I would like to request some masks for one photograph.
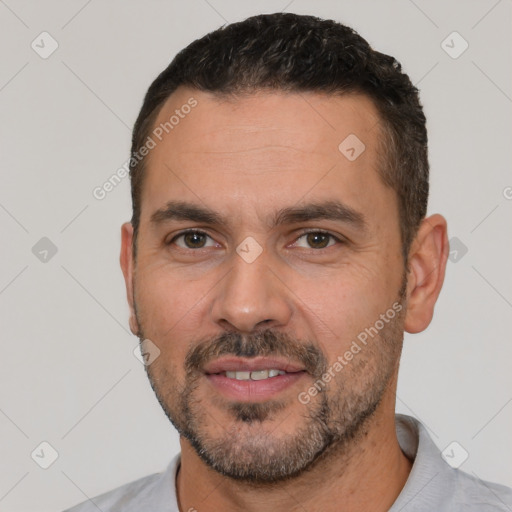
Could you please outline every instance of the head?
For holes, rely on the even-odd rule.
[[[275,482],[298,475],[335,450],[347,452],[369,430],[375,416],[391,418],[404,330],[417,333],[428,326],[442,284],[447,253],[446,224],[441,215],[425,218],[428,195],[427,132],[418,92],[395,59],[374,50],[353,30],[338,23],[307,16],[279,14],[257,16],[212,32],[181,51],[149,88],[133,131],[131,167],[133,214],[131,222],[123,225],[121,261],[131,310],[131,331],[159,348],[160,354],[146,369],[161,406],[188,444],[207,465],[232,478],[260,483]],[[240,381],[224,372],[252,369],[254,381]],[[286,373],[266,378],[265,370],[276,369]]]

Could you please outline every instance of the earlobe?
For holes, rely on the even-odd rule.
[[[132,251],[133,227],[130,222],[126,222],[121,227],[121,242],[120,263],[125,282],[128,303],[130,308],[130,316],[129,320],[130,328],[133,334],[137,335],[139,331],[139,328],[135,313],[133,294],[133,275],[134,275]]]
[[[423,220],[411,248],[409,256],[409,271],[407,293],[407,309],[405,321],[405,330],[410,333],[417,333],[426,329],[432,320],[435,305],[443,284],[449,250],[446,220],[440,214],[435,214]]]

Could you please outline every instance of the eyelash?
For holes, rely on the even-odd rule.
[[[320,234],[329,236],[337,242],[341,244],[345,243],[345,241],[329,232],[324,230],[318,229],[313,229],[304,231],[295,239],[294,243],[304,236],[312,233],[315,234]],[[193,234],[204,235],[210,238],[213,238],[205,232],[200,230],[194,229],[189,229],[179,233],[172,238],[166,245],[171,245],[178,239],[188,234]],[[180,249],[195,251],[205,248],[202,247],[197,249],[188,248],[184,248],[180,247]],[[309,248],[313,251],[317,252],[323,249],[326,249],[333,246],[330,245],[322,249]]]

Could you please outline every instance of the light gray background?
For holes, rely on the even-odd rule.
[[[0,401],[0,512],[57,511],[146,474],[162,470],[179,448],[177,435],[158,405],[141,364],[132,353],[138,341],[129,331],[124,283],[118,261],[121,223],[131,218],[129,183],[126,179],[100,202],[91,192],[111,176],[128,158],[131,129],[148,86],[180,48],[218,26],[258,13],[284,10],[333,18],[352,26],[378,50],[394,55],[420,89],[429,127],[431,170],[430,213],[441,212],[449,219],[449,237],[457,237],[469,251],[450,264],[433,323],[424,334],[406,336],[398,393],[398,410],[422,419],[441,449],[456,440],[470,455],[461,468],[480,477],[512,486],[512,343],[510,332],[512,317],[512,202],[503,193],[511,184],[511,0],[449,1],[305,1],[269,0],[256,3],[231,0],[149,1],[44,1],[0,0],[0,89],[1,149],[0,224],[2,229],[0,299],[2,343]],[[30,453],[45,440],[58,452],[58,459],[45,471],[34,462]],[[45,60],[30,47],[42,31],[48,31],[60,47]],[[470,44],[468,50],[454,60],[440,45],[455,30]],[[58,252],[45,263],[36,258],[31,248],[44,236],[57,245]]]

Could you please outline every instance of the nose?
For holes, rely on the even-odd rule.
[[[211,311],[214,321],[225,329],[248,333],[263,329],[278,327],[288,324],[292,314],[290,295],[287,287],[277,276],[277,269],[273,269],[263,252],[252,264],[247,262],[237,254],[233,254],[233,262],[230,270],[216,289],[216,293]]]

